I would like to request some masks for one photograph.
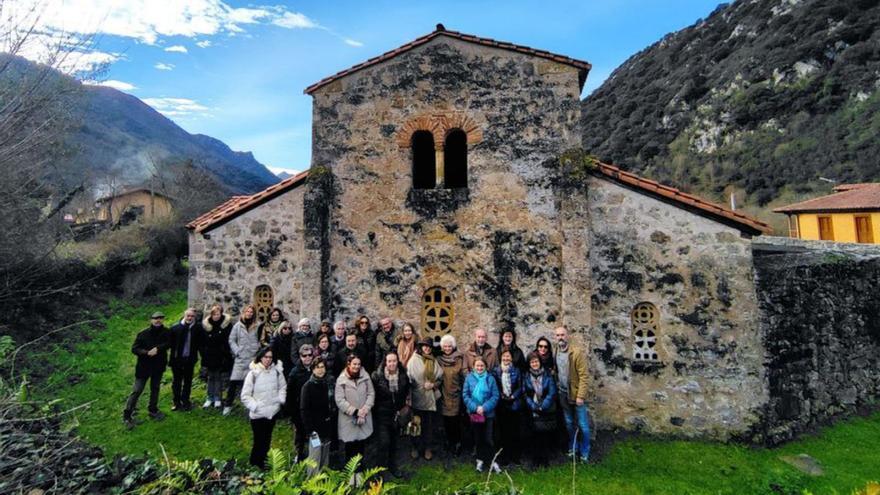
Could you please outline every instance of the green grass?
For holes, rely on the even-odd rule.
[[[707,442],[631,439],[616,444],[598,464],[576,467],[576,493],[628,494],[698,494],[783,493],[848,494],[880,476],[880,417],[880,413],[868,417],[851,419],[775,449],[756,448]],[[185,309],[185,293],[170,294],[163,305],[133,307],[117,303],[110,309],[113,315],[92,331],[92,339],[79,345],[75,353],[51,352],[55,372],[41,392],[47,397],[60,398],[68,408],[93,400],[89,408],[79,411],[73,417],[77,431],[86,439],[104,448],[107,453],[161,455],[160,442],[171,457],[195,459],[207,457],[246,459],[252,435],[242,409],[226,419],[215,412],[170,413],[170,372],[163,384],[160,408],[169,413],[164,422],[145,421],[132,431],[125,431],[121,422],[121,411],[132,382],[135,359],[129,349],[135,334],[147,325],[147,315],[156,310],[164,311],[171,321]],[[477,476],[470,463],[445,466],[441,459],[430,463],[420,463],[408,485],[399,490],[401,494],[440,493],[487,480],[485,475]],[[572,465],[558,465],[541,471],[514,470],[510,473],[516,485],[527,494],[571,493]],[[821,462],[825,475],[815,477],[804,474],[780,460],[780,456],[807,453]],[[273,444],[288,453],[291,449],[291,432],[287,423],[278,423]],[[194,401],[204,400],[204,387],[200,382],[193,393]],[[492,482],[508,484],[504,476],[494,476]],[[81,380],[71,385],[68,376],[79,376]],[[147,398],[143,395],[139,409],[145,410]]]
[[[166,304],[135,307],[115,302],[110,309],[111,315],[89,332],[92,339],[77,346],[75,353],[61,351],[51,353],[55,371],[37,393],[45,398],[61,398],[64,409],[90,402],[88,407],[72,414],[72,423],[82,437],[103,448],[108,456],[116,454],[144,454],[162,456],[161,444],[169,456],[176,458],[209,458],[246,460],[250,449],[251,431],[244,409],[238,406],[229,417],[223,417],[216,410],[204,411],[199,407],[205,398],[204,382],[194,380],[192,399],[197,408],[187,413],[171,412],[171,372],[167,370],[163,380],[159,406],[167,417],[161,422],[150,420],[146,413],[149,391],[145,390],[139,401],[137,418],[143,422],[128,432],[121,421],[124,404],[132,386],[136,359],[130,350],[134,337],[149,324],[149,315],[156,310],[165,312],[169,324],[180,318],[187,304],[184,291],[165,295]],[[293,434],[287,422],[278,422],[273,437],[273,446],[288,449]],[[79,377],[79,382],[69,385],[70,377]]]

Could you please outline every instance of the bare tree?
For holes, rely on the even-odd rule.
[[[82,183],[68,184],[50,180],[65,163],[64,156],[72,151],[64,147],[64,134],[78,124],[71,111],[83,87],[76,78],[65,75],[61,70],[76,67],[75,59],[84,55],[93,45],[93,38],[41,29],[40,20],[47,6],[38,1],[0,0],[0,178],[0,229],[4,233],[0,238],[0,306],[12,298],[26,298],[48,293],[69,285],[70,281],[52,281],[43,276],[51,272],[55,250],[62,236],[64,226],[58,213],[84,189]],[[73,74],[80,78],[94,79],[104,68]],[[40,64],[22,58],[24,54],[39,54]]]

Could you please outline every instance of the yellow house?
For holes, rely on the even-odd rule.
[[[834,187],[835,193],[772,210],[788,216],[789,233],[790,237],[812,240],[823,240],[845,242],[880,244],[880,183],[860,183],[856,184],[845,184]]]
[[[124,214],[131,215],[132,219],[136,219],[142,222],[149,222],[170,217],[173,211],[171,200],[163,194],[146,188],[137,188],[97,199],[97,211],[96,220],[111,223],[118,223]]]

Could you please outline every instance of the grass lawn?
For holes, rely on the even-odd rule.
[[[855,418],[774,450],[704,442],[631,439],[616,444],[598,464],[576,467],[575,493],[630,494],[704,494],[783,493],[848,494],[880,476],[880,413],[864,418]],[[144,422],[132,431],[124,430],[120,415],[133,379],[135,359],[129,349],[136,333],[147,326],[149,313],[161,309],[172,323],[185,309],[185,294],[181,292],[167,296],[165,305],[132,307],[115,303],[102,329],[92,330],[92,339],[79,345],[75,354],[64,352],[48,352],[55,370],[40,393],[52,398],[60,398],[68,408],[93,400],[90,406],[71,416],[79,434],[108,453],[161,455],[161,444],[169,456],[181,458],[247,459],[252,434],[241,407],[230,418],[198,409],[188,413],[170,413],[170,371],[163,385],[160,408],[169,415],[162,423],[146,419],[146,391],[139,405]],[[455,463],[450,466],[441,460],[421,464],[400,494],[442,493],[486,480],[485,475],[477,476],[470,463]],[[539,471],[515,469],[510,474],[516,485],[528,494],[572,493],[572,465],[560,465]],[[780,460],[781,456],[807,454],[819,461],[825,472],[821,476],[806,475]],[[272,443],[287,452],[291,450],[291,431],[286,422],[279,422]],[[195,403],[204,400],[204,385],[198,381],[192,396]],[[494,476],[492,482],[508,484],[505,476]]]

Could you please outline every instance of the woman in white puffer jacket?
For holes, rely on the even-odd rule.
[[[261,469],[265,469],[265,460],[271,444],[272,433],[275,423],[275,418],[286,398],[286,385],[282,363],[276,361],[270,346],[259,350],[254,360],[250,365],[250,370],[245,378],[241,394],[241,402],[248,410],[254,438],[250,458],[250,464]]]

